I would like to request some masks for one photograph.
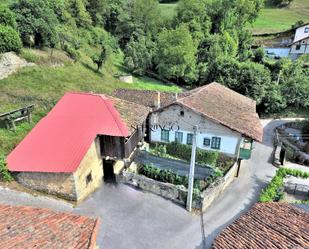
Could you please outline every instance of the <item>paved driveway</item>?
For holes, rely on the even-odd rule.
[[[273,128],[285,121],[272,121],[264,120],[264,139],[263,144],[256,144],[252,159],[243,164],[239,176],[209,208],[203,215],[190,214],[183,208],[167,200],[149,193],[144,193],[125,185],[105,185],[77,208],[73,208],[66,203],[41,197],[34,197],[27,194],[1,189],[0,194],[0,203],[7,203],[17,205],[29,205],[49,208],[62,211],[72,211],[79,214],[101,217],[102,221],[97,243],[104,249],[140,249],[169,249],[173,248],[196,249],[209,248],[215,236],[242,213],[248,210],[256,201],[260,191],[274,175],[276,168],[269,163],[270,156],[272,152],[272,135]]]

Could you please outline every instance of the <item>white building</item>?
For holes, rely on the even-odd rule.
[[[259,118],[256,112],[256,102],[217,83],[211,83],[211,84],[198,88],[187,94],[187,96],[181,97],[172,103],[153,112],[150,117],[149,121],[150,125],[150,142],[155,143],[164,143],[175,142],[192,145],[193,127],[197,124],[197,146],[202,149],[218,151],[232,156],[236,156],[240,148],[244,149],[245,145],[250,147],[245,149],[251,149],[251,140],[261,141],[263,132]],[[249,140],[249,145],[244,142]]]
[[[245,153],[242,158],[250,158],[252,140],[262,141],[263,129],[256,111],[256,105],[255,101],[225,87],[217,83],[212,83],[181,94],[169,93],[162,93],[155,91],[147,91],[120,89],[114,93],[117,97],[149,106],[153,108],[148,120],[149,134],[149,143],[165,143],[176,142],[189,145],[192,143],[193,127],[198,125],[197,140],[197,146],[202,149],[218,151],[232,156],[236,156],[240,148],[240,153]]]
[[[300,56],[304,54],[309,54],[309,24],[305,25],[296,29],[295,36],[293,41],[291,45],[290,53],[290,57],[293,59],[295,59]]]

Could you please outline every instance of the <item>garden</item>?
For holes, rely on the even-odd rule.
[[[301,196],[301,199],[296,196],[295,201],[299,199],[305,203],[309,203],[309,183],[307,180],[307,186],[302,185],[301,188],[299,188],[301,184],[298,184],[300,178],[305,180],[309,178],[309,172],[306,172],[299,170],[287,168],[279,168],[276,173],[276,174],[266,188],[262,192],[259,198],[259,202],[276,202],[283,201],[287,202],[292,199],[289,195],[297,195]],[[290,177],[294,178],[292,185],[293,185],[293,189],[291,189],[291,184],[287,183],[286,179]]]

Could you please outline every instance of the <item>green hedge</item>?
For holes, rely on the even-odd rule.
[[[139,173],[145,176],[155,180],[176,185],[182,185],[188,188],[188,176],[181,176],[177,174],[170,170],[163,170],[152,165],[144,165],[140,168]],[[203,189],[201,180],[195,180],[194,183],[194,188],[199,190],[200,191],[204,190]]]
[[[259,199],[260,202],[267,202],[278,201],[282,199],[283,197],[283,192],[284,178],[288,175],[289,175],[306,179],[309,178],[309,173],[302,171],[294,169],[285,168],[281,168],[277,170],[276,174],[269,184],[262,192]]]
[[[22,43],[18,32],[11,27],[7,26],[0,25],[0,53],[3,53],[12,51],[19,52],[22,47]]]
[[[191,157],[191,151],[192,147],[189,145],[181,144],[174,142],[171,143],[166,145],[166,152],[172,156],[188,161],[190,161]],[[214,151],[205,150],[198,148],[197,147],[196,154],[196,162],[202,164],[210,165],[212,166],[216,166],[217,161],[219,154],[218,152]]]

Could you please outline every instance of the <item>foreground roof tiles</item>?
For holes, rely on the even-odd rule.
[[[16,207],[4,205],[0,205],[0,248],[11,249],[39,248],[44,249],[91,249],[95,248],[96,242],[96,238],[99,226],[99,220],[91,218],[70,214],[53,212],[47,209],[36,208],[23,206]]]
[[[47,116],[42,119],[23,140],[10,154],[7,159],[9,171],[70,173],[75,172],[90,146],[98,134],[105,135],[127,137],[129,134],[128,128],[111,100],[102,95],[79,93],[66,93],[50,112]]]
[[[223,230],[213,243],[213,249],[240,249],[244,248],[257,249],[263,248],[272,249],[289,249],[293,248],[298,249],[305,248],[309,248],[309,214],[298,208],[286,203],[257,203],[249,212],[243,215],[233,223]]]

